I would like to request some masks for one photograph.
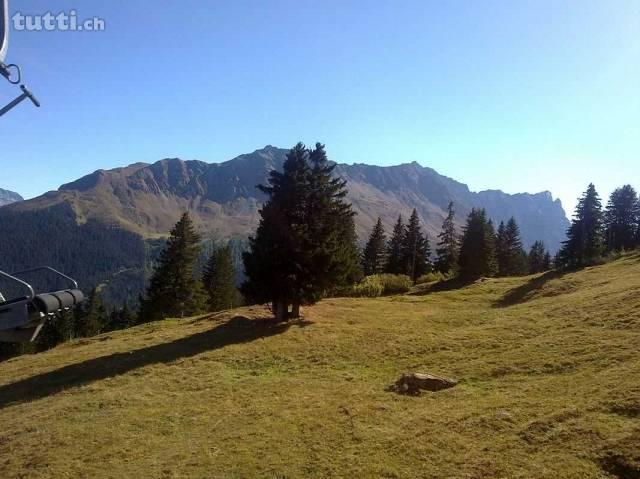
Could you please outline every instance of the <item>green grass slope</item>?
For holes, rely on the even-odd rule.
[[[247,477],[298,478],[302,477],[553,478],[640,477],[640,255],[629,255],[615,262],[576,273],[479,282],[460,290],[433,292],[379,299],[331,299],[304,311],[305,320],[289,325],[274,325],[260,319],[266,312],[256,307],[210,317],[183,321],[171,320],[64,345],[46,353],[0,363],[0,478]],[[384,390],[404,371],[423,371],[461,379],[457,388],[407,398]]]

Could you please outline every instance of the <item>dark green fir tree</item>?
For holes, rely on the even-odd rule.
[[[132,312],[126,302],[122,307],[118,309],[114,309],[109,316],[109,321],[107,326],[106,331],[113,331],[125,329],[135,325],[136,321],[135,315]]]
[[[420,276],[432,270],[432,266],[430,260],[430,247],[428,239],[426,235],[422,233],[419,216],[414,208],[404,232],[401,245],[401,263],[404,269],[404,273],[412,279],[415,283]]]
[[[497,269],[495,237],[495,232],[492,221],[488,220],[485,209],[478,209],[474,208],[470,213],[463,231],[460,248],[459,261],[459,267],[460,277],[468,281],[474,280],[483,277],[492,277],[497,273]]]
[[[212,312],[235,308],[240,304],[240,296],[235,284],[236,272],[231,249],[228,245],[214,251],[208,260],[204,270],[203,279],[203,283],[207,297],[207,308]]]
[[[606,246],[609,251],[620,251],[633,249],[637,244],[637,239],[638,225],[640,217],[640,206],[638,202],[638,196],[634,188],[628,184],[615,190],[611,195],[604,215],[605,229],[605,236]]]
[[[382,273],[384,270],[386,259],[386,239],[384,227],[380,218],[379,217],[370,235],[363,252],[362,261],[362,267],[364,275],[367,276]]]
[[[516,220],[512,217],[505,226],[503,221],[499,226],[496,238],[496,251],[498,266],[498,276],[518,276],[527,274],[529,269],[527,259],[527,255],[523,247],[519,229]]]
[[[242,292],[249,301],[259,303],[271,303],[276,318],[280,320],[299,316],[300,305],[313,304],[333,289],[356,281],[361,274],[359,253],[356,241],[354,215],[350,204],[345,201],[347,183],[333,174],[336,165],[329,162],[323,145],[319,144],[311,151],[300,143],[290,150],[284,163],[282,172],[272,171],[267,184],[259,188],[268,195],[268,199],[260,212],[261,218],[256,234],[250,241],[249,249],[243,256],[247,279],[242,286]]]
[[[551,269],[551,257],[544,244],[542,241],[536,241],[532,246],[528,255],[529,271],[530,274],[535,274],[547,271]]]
[[[107,312],[96,288],[93,288],[90,292],[83,305],[74,312],[75,332],[75,337],[92,337],[105,331],[108,325],[109,320]]]
[[[194,315],[203,311],[204,305],[204,295],[201,283],[194,277],[194,270],[200,251],[200,236],[196,233],[195,228],[189,214],[185,213],[171,231],[170,236],[153,273],[139,312],[141,322],[153,321],[170,317],[181,318]]]
[[[405,228],[402,217],[400,214],[394,228],[391,237],[387,246],[387,256],[385,268],[385,273],[394,274],[405,274],[405,269],[402,263],[402,244]]]
[[[571,225],[568,230],[567,237],[560,252],[559,261],[561,268],[573,268],[591,265],[601,257],[604,251],[604,235],[602,206],[600,198],[594,185],[590,184],[587,190],[580,199]]]
[[[441,232],[438,236],[439,242],[436,250],[437,256],[436,265],[436,269],[440,272],[446,275],[455,274],[458,269],[459,241],[457,232],[455,226],[455,216],[454,203],[450,202],[448,206],[448,213],[443,223]]]

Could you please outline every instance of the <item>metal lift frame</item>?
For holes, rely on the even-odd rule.
[[[8,0],[0,0],[0,75],[4,77],[7,81],[13,85],[18,85],[22,93],[12,101],[0,109],[0,118],[13,109],[28,98],[36,107],[40,107],[40,103],[27,87],[22,82],[22,75],[20,67],[15,64],[5,64],[4,61],[8,51],[9,39],[9,17]]]

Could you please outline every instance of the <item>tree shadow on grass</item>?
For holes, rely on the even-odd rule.
[[[493,304],[493,308],[503,308],[526,302],[533,293],[542,289],[549,281],[560,278],[566,273],[564,272],[552,270],[545,273],[530,280],[522,285],[508,291],[500,300]]]
[[[111,377],[122,375],[139,368],[154,364],[167,363],[180,359],[192,357],[204,352],[215,350],[229,345],[245,343],[283,333],[292,327],[307,327],[313,322],[302,320],[278,323],[271,319],[251,319],[241,316],[236,317],[212,329],[167,343],[163,343],[136,350],[108,355],[88,360],[14,382],[10,384],[0,386],[0,409],[19,403],[40,399],[73,388]]]
[[[424,296],[435,293],[440,292],[456,290],[464,288],[473,284],[475,281],[459,278],[455,278],[453,279],[440,281],[429,284],[422,288],[420,288],[409,293],[410,296]]]

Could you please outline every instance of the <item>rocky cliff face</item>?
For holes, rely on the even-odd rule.
[[[339,165],[337,171],[349,181],[350,198],[359,214],[358,221],[359,233],[363,234],[372,227],[379,214],[389,228],[400,213],[407,217],[415,206],[432,238],[439,233],[449,202],[454,201],[457,214],[457,223],[461,227],[472,207],[484,207],[495,223],[515,217],[520,226],[524,243],[527,247],[537,240],[543,240],[551,250],[557,250],[564,239],[565,231],[569,224],[560,200],[554,201],[550,192],[511,195],[498,191],[471,192],[466,185],[439,174],[433,169],[414,163],[390,167],[382,167],[367,165]]]

